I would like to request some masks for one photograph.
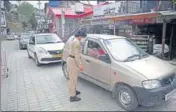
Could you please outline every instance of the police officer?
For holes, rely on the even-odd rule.
[[[69,85],[68,89],[69,87],[70,102],[80,101],[82,99],[76,96],[80,94],[80,91],[77,91],[76,88],[77,80],[79,73],[83,71],[83,67],[81,63],[81,59],[80,55],[81,49],[80,40],[81,42],[82,38],[86,37],[86,33],[82,31],[78,31],[75,36],[75,38],[71,44],[70,45],[69,57],[68,57],[67,61],[67,65],[69,76],[68,87]]]

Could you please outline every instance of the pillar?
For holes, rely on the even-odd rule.
[[[167,23],[166,20],[163,20],[163,24],[162,35],[162,58],[163,60],[164,56],[165,42],[166,30]]]

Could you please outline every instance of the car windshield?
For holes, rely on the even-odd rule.
[[[122,62],[128,61],[132,61],[143,58],[149,56],[149,55],[140,48],[129,39],[125,38],[120,38],[116,39],[112,39],[104,40],[104,43],[105,45],[108,49],[114,59],[118,61],[124,61]]]
[[[62,43],[62,40],[55,34],[46,34],[48,35],[44,34],[46,35],[37,35],[36,38],[36,43],[39,44],[43,44],[56,43]]]

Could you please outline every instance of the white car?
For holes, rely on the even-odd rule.
[[[38,66],[42,64],[46,64],[50,63],[61,62],[62,60],[62,52],[65,44],[64,43],[56,34],[52,33],[40,33],[42,34],[37,34],[31,37],[27,46],[27,49],[28,57],[31,58],[35,59],[36,65]]]
[[[6,36],[8,37],[5,39],[10,40],[14,40],[14,38],[15,40],[14,35],[11,34]]]

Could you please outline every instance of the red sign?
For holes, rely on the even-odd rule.
[[[138,19],[132,20],[132,24],[147,24],[156,23],[156,18],[145,18],[143,19]]]

